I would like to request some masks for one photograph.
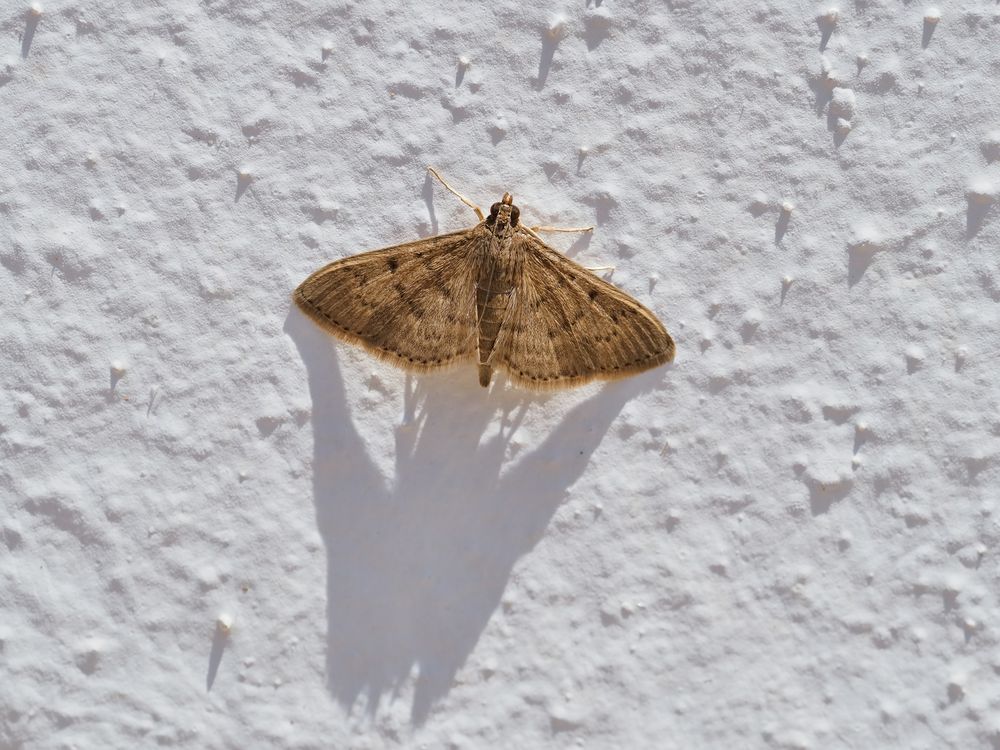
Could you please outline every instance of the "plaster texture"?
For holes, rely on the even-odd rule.
[[[558,3],[222,0],[143,2],[47,0],[40,6],[3,2],[0,22],[0,748],[744,748],[1000,748],[1000,389],[997,384],[1000,298],[1000,4],[855,0],[838,8],[806,2],[619,1]],[[292,309],[290,291],[312,271],[337,257],[471,225],[475,216],[425,175],[429,164],[484,207],[510,189],[529,224],[597,225],[593,236],[554,236],[551,242],[585,265],[614,264],[613,281],[655,311],[678,340],[677,363],[622,382],[545,395],[477,386],[474,368],[412,378],[332,340]]]

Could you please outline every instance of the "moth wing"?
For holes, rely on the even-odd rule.
[[[425,371],[473,357],[476,351],[475,287],[468,249],[472,240],[470,229],[359,254],[333,262],[310,275],[294,292],[294,301],[307,316],[338,338],[361,346],[376,356],[406,369]]]
[[[662,324],[650,311],[634,299],[534,237],[521,231],[515,241],[523,243],[524,272],[515,293],[515,308],[500,334],[494,365],[505,371],[516,384],[536,389],[573,386],[595,379],[617,379],[673,361],[676,346]]]

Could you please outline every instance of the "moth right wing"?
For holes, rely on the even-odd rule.
[[[294,292],[294,300],[301,310],[323,328],[342,340],[359,345],[378,357],[405,369],[425,371],[474,357],[477,350],[473,265],[470,258],[473,228],[356,255],[331,263],[309,276]]]
[[[515,240],[521,243],[524,267],[519,286],[515,289],[514,311],[500,332],[493,365],[505,371],[515,384],[536,389],[558,388],[578,385],[594,379],[618,379],[673,361],[675,344],[661,322],[645,307],[625,293],[526,232],[521,232]]]

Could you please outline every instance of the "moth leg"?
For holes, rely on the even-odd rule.
[[[447,190],[456,196],[466,205],[473,209],[480,221],[484,220],[485,216],[483,212],[480,208],[450,186],[438,173],[434,168],[428,166],[427,169]]]
[[[544,242],[537,232],[561,232],[565,233],[578,232],[589,232],[593,231],[594,227],[568,228],[558,228],[542,226],[528,227],[521,225],[524,230],[533,237],[538,240]]]
[[[526,232],[540,241],[542,241],[535,230],[541,231],[562,232],[587,232],[592,231],[595,227],[577,228],[528,227],[523,227]],[[614,271],[616,266],[598,266],[596,267],[585,267],[587,271],[605,273]]]

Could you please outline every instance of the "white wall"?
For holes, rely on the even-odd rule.
[[[521,2],[398,4],[387,1],[170,0],[160,4],[45,0],[38,17],[17,1],[0,14],[0,457],[0,747],[588,747],[1000,747],[998,596],[1000,217],[1000,7],[992,2],[944,3],[936,26],[917,2],[847,1],[831,26],[815,3],[571,2],[540,12]],[[614,263],[613,281],[656,311],[679,343],[676,364],[624,382],[537,397],[503,387],[482,391],[473,368],[413,379],[329,338],[291,308],[289,293],[314,268],[346,254],[471,225],[474,215],[424,175],[429,163],[483,206],[510,189],[529,224],[598,224],[592,237],[554,236],[551,242],[585,264]],[[545,32],[558,11],[564,17],[558,42]],[[220,614],[234,618],[228,638],[215,629]]]

